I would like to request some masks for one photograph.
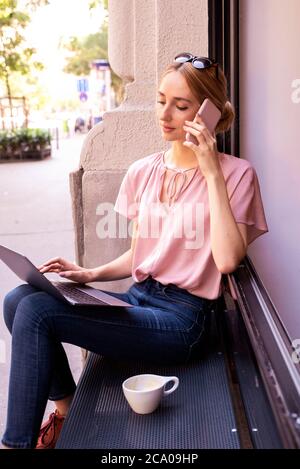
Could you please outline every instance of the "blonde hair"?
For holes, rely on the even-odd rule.
[[[216,75],[217,70],[216,69],[217,65],[206,68],[201,70],[197,69],[189,62],[181,63],[175,62],[167,67],[161,77],[161,81],[169,72],[177,71],[183,75],[192,93],[199,103],[200,106],[206,97],[211,100],[221,112],[221,117],[217,125],[215,132],[216,134],[229,130],[234,119],[235,115],[234,108],[228,100],[227,93],[227,80],[220,66],[218,64],[218,79]]]

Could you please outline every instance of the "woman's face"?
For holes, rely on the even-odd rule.
[[[175,71],[167,74],[162,80],[159,87],[157,95],[157,102],[156,107],[157,111],[157,115],[164,139],[170,141],[179,140],[184,142],[186,133],[183,129],[184,121],[187,120],[192,121],[200,105],[191,92],[184,77],[179,72]]]

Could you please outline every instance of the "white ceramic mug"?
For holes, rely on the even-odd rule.
[[[179,384],[179,379],[173,375],[168,377],[152,374],[141,374],[128,378],[123,382],[122,387],[125,396],[130,406],[136,413],[143,414],[147,414],[153,412],[159,405],[162,397],[169,395],[176,390]],[[167,391],[165,389],[166,383],[173,381],[174,385]]]

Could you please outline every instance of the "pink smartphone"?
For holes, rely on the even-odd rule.
[[[213,134],[219,120],[221,116],[221,112],[219,110],[209,99],[205,99],[202,104],[194,119],[196,122],[198,114],[203,120],[207,128],[211,134]],[[187,132],[186,136],[186,140],[191,142],[197,145],[199,144],[198,140],[194,136]]]

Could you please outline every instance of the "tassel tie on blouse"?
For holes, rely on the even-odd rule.
[[[160,200],[160,195],[161,195],[164,177],[168,170],[174,171],[167,185],[166,191],[168,198],[168,203],[170,207],[171,201],[176,202],[180,194],[184,192],[187,188],[193,179],[197,171],[198,167],[183,170],[176,168],[170,168],[165,166],[161,174],[160,179],[160,183],[158,186],[158,200]],[[191,170],[195,170],[192,177],[189,182],[186,172]],[[181,180],[176,191],[176,188],[176,178],[180,178]]]

